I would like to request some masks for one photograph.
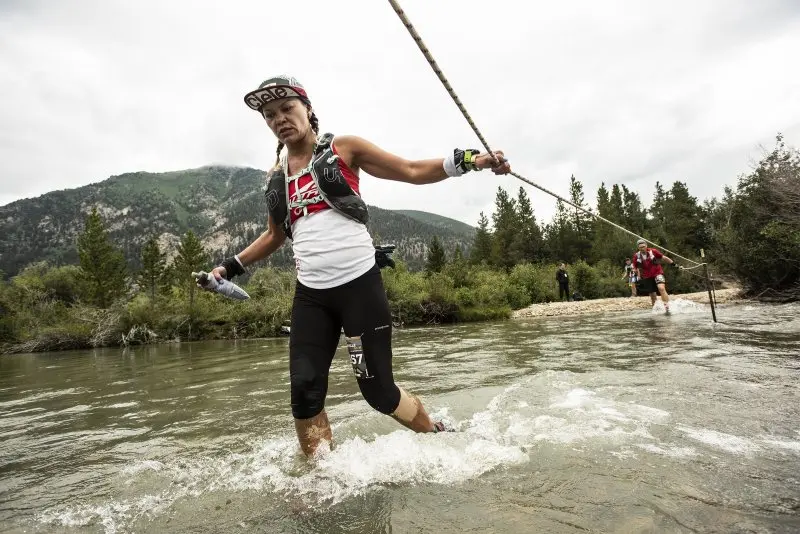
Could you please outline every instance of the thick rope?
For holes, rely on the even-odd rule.
[[[476,125],[443,73],[420,36],[396,0],[388,0],[392,7],[414,40],[435,73],[487,151],[493,153],[488,143]],[[642,239],[648,243],[668,253],[698,266],[702,264],[681,255],[643,237],[609,220],[594,213],[590,210],[577,205],[553,192],[512,171],[511,175],[532,186],[554,197],[570,206],[610,225],[638,239]]]
[[[701,265],[689,268],[681,268],[681,271],[686,274],[692,276],[705,280],[707,280],[707,278],[703,275],[699,275],[692,272],[691,271],[692,269],[705,266],[707,264],[701,264]]]

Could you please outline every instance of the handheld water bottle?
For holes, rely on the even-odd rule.
[[[234,283],[224,279],[218,280],[212,275],[204,271],[194,272],[192,274],[199,286],[205,289],[212,290],[228,298],[236,300],[246,300],[250,298],[248,294],[244,290]]]

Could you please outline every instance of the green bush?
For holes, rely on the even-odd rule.
[[[445,274],[452,279],[454,288],[456,289],[468,286],[469,282],[470,269],[468,264],[464,260],[455,261],[446,265],[442,271],[443,274]]]
[[[49,294],[58,300],[71,305],[80,301],[84,301],[87,297],[87,293],[84,274],[79,266],[70,265],[49,269],[44,272],[41,277],[44,288]]]
[[[585,299],[593,299],[601,297],[599,278],[594,269],[584,261],[580,260],[572,266],[572,281],[571,290],[579,292]]]
[[[457,308],[456,292],[453,279],[446,274],[433,272],[428,274],[427,279],[427,297],[424,302],[424,307],[426,310],[426,315],[430,317],[429,322],[433,321],[438,322],[450,322],[454,319]]]
[[[122,330],[127,330],[136,325],[145,325],[152,328],[158,325],[159,318],[163,312],[160,306],[156,308],[156,302],[154,302],[144,293],[140,293],[126,304],[126,312],[123,318]]]
[[[426,324],[426,320],[422,304],[427,297],[428,282],[422,273],[409,273],[402,262],[397,262],[396,269],[386,269],[382,271],[383,280],[390,306],[390,310],[394,321],[405,324]]]
[[[467,266],[463,263],[457,270],[449,266],[440,273],[409,273],[403,264],[399,264],[397,268],[384,270],[383,276],[391,311],[395,321],[406,325],[503,318],[508,317],[512,308],[524,307],[531,302],[525,288],[515,284],[503,271],[496,271],[484,266]]]
[[[515,286],[524,288],[530,302],[536,303],[547,302],[558,300],[557,290],[554,277],[557,267],[553,265],[523,263],[515,266],[510,273],[510,280]]]
[[[591,267],[595,274],[598,299],[599,298],[625,297],[630,295],[630,289],[628,285],[627,278],[623,278],[624,268],[624,263],[615,264],[608,260],[601,260]]]
[[[510,316],[512,307],[525,307],[529,301],[524,288],[512,284],[505,272],[492,270],[484,265],[478,265],[464,269],[464,285],[455,290],[455,301],[457,309],[454,315],[454,319],[460,321],[474,321],[506,318]]]
[[[464,291],[468,291],[471,295],[471,300],[474,306],[487,307],[487,308],[508,306],[507,297],[507,275],[502,271],[496,271],[486,267],[480,266],[476,266],[470,270],[469,285],[463,288],[460,294],[464,295]]]
[[[705,290],[704,272],[701,268],[689,272],[693,273],[683,272],[673,267],[664,265],[667,290],[672,293],[685,293]]]

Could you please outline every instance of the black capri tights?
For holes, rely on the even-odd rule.
[[[297,282],[293,305],[290,338],[290,359],[291,403],[293,416],[298,419],[307,419],[315,416],[323,410],[327,392],[329,370],[339,342],[342,326],[348,337],[361,337],[367,377],[357,379],[362,394],[371,407],[385,414],[394,413],[400,401],[400,392],[393,379],[391,364],[391,315],[380,272],[377,266],[355,280],[334,288],[326,289],[311,289]]]

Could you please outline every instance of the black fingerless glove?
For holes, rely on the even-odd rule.
[[[246,272],[243,267],[235,257],[229,257],[222,261],[221,265],[225,270],[226,274],[225,275],[226,280],[231,280],[235,276],[243,274]]]

